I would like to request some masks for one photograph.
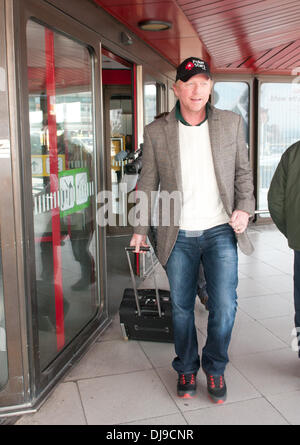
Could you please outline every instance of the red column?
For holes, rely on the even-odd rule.
[[[48,121],[49,143],[50,173],[50,189],[53,194],[59,191],[58,166],[57,131],[55,107],[56,97],[55,68],[54,41],[54,33],[50,30],[46,28],[45,33],[46,72],[46,83],[47,99]],[[58,206],[52,212],[52,226],[53,254],[54,276],[56,322],[57,347],[60,351],[64,346],[65,342],[64,323],[63,293],[62,272],[61,241],[60,213]]]

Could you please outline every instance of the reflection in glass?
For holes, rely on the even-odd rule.
[[[4,387],[7,382],[8,378],[8,371],[7,350],[6,339],[5,320],[4,305],[3,282],[2,265],[1,242],[0,238],[0,391]]]
[[[91,239],[95,230],[95,196],[93,107],[92,84],[92,56],[87,48],[30,20],[27,27],[29,101],[32,174],[32,196],[33,200],[37,299],[41,367],[45,368],[94,316],[99,303],[96,292],[95,242],[91,247]]]
[[[124,181],[125,174],[129,156],[133,150],[132,125],[132,100],[131,96],[121,95],[111,95],[109,106],[110,114],[110,132],[111,154],[111,180],[113,200],[112,201],[112,211],[116,218],[116,226],[127,227],[127,213],[128,209],[127,198],[127,188],[123,190],[121,184],[128,185]]]
[[[214,104],[217,108],[225,110],[229,110],[241,115],[242,116],[244,125],[246,142],[249,146],[249,87],[248,83],[244,82],[216,82],[214,85]]]
[[[108,188],[111,193],[111,204],[110,213],[111,217],[106,220],[108,235],[117,235],[131,233],[132,230],[128,223],[128,213],[133,204],[128,201],[129,192],[135,187],[137,180],[137,175],[131,173],[128,169],[135,156],[135,152],[134,111],[133,78],[133,66],[127,61],[103,49],[102,56],[102,72],[104,107],[105,147],[107,158],[107,184]]]
[[[259,114],[259,133],[258,156],[258,200],[259,210],[268,210],[267,195],[271,180],[276,169],[282,154],[289,146],[300,139],[300,128],[299,124],[300,112],[300,90],[298,84],[286,83],[262,83],[260,91]]]

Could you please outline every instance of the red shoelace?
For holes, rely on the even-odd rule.
[[[181,374],[180,377],[180,382],[183,386],[184,385],[187,383],[186,380],[186,376],[183,374]],[[195,383],[195,375],[193,374],[191,374],[190,382],[188,383],[193,384]]]
[[[211,389],[212,388],[214,389],[216,386],[215,379],[217,378],[211,375],[207,376],[209,377]],[[220,376],[219,379],[220,379],[219,384],[219,388],[223,388],[224,385],[223,376]]]

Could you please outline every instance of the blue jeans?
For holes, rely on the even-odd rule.
[[[202,352],[202,367],[205,372],[214,375],[223,375],[228,359],[227,353],[235,318],[237,306],[237,297],[236,290],[238,282],[237,264],[238,266],[236,238],[232,229],[227,223],[198,233],[188,232],[180,230],[174,247],[167,263],[166,269],[170,285],[172,303],[175,350],[177,356],[173,361],[173,368],[179,373],[197,373],[200,367],[200,361],[194,317],[194,310],[200,262],[202,260],[204,266],[207,290],[209,296],[208,303],[209,313],[206,344]]]
[[[294,253],[294,294],[295,316],[295,326],[297,330],[298,342],[298,348],[299,346],[298,354],[300,359],[300,251],[295,250]]]

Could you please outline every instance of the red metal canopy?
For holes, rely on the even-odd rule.
[[[295,74],[295,70],[300,66],[300,0],[140,0],[93,0],[100,6],[116,18],[144,40],[176,66],[185,58],[192,55],[200,56],[206,59],[210,57],[214,72],[238,72],[245,71],[266,72],[274,74]],[[170,30],[155,32],[140,30],[137,23],[145,19],[161,20],[172,22],[173,26]]]

